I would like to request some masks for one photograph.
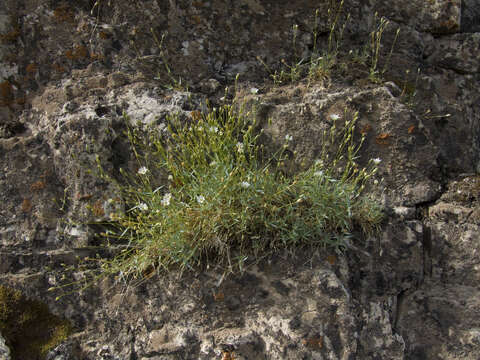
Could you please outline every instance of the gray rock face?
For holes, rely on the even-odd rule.
[[[480,31],[480,4],[475,0],[462,0],[461,19],[461,28],[462,32],[466,32],[471,33]]]
[[[328,2],[256,0],[226,1],[100,1],[94,9],[90,0],[70,3],[6,0],[0,3],[0,283],[20,289],[29,297],[44,300],[53,313],[69,318],[76,331],[67,341],[48,352],[47,360],[92,359],[438,359],[477,359],[480,352],[479,271],[480,177],[479,46],[478,2],[474,1],[345,1],[341,23],[350,15],[342,40],[342,55],[369,43],[376,12],[390,21],[382,36],[378,69],[386,68],[383,81],[368,81],[369,65],[349,60],[317,81],[274,86],[266,80],[273,71],[282,69],[281,58],[289,63],[312,52],[316,8],[319,43],[323,50],[329,42]],[[108,220],[116,209],[109,200],[118,196],[116,187],[94,175],[98,160],[111,177],[120,178],[118,169],[139,170],[125,134],[125,113],[131,126],[164,129],[166,116],[176,113],[185,121],[193,112],[206,110],[205,99],[215,106],[235,96],[255,110],[264,132],[262,140],[273,149],[284,142],[286,134],[292,137],[288,150],[298,155],[287,170],[294,171],[314,162],[322,148],[322,132],[331,126],[331,114],[359,113],[355,136],[366,138],[358,160],[361,165],[379,157],[378,187],[370,191],[385,207],[386,218],[380,234],[368,237],[354,233],[346,252],[298,250],[295,255],[279,253],[240,274],[223,278],[219,268],[198,273],[158,275],[135,287],[107,280],[54,301],[60,293],[47,290],[62,283],[66,268],[77,265],[76,257],[95,256],[97,243],[90,222]],[[10,358],[4,339],[0,337],[0,359]],[[78,268],[70,275],[80,281],[84,275]],[[294,24],[298,32],[295,46],[292,42]],[[401,31],[390,56],[397,28]]]
[[[418,289],[407,293],[402,301],[402,309],[398,322],[398,329],[416,357],[433,358],[437,357],[475,359],[480,350],[477,319],[479,312],[479,292],[478,285],[479,277],[478,254],[479,250],[478,235],[480,221],[479,204],[480,195],[479,188],[480,180],[477,175],[450,182],[446,191],[435,205],[429,209],[429,216],[426,222],[425,253],[425,262],[426,280]],[[428,334],[422,333],[425,328],[429,330]]]
[[[0,333],[0,360],[10,360],[10,350],[7,346],[5,340]]]

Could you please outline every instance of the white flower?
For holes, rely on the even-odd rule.
[[[253,94],[257,94],[259,90],[258,88],[253,87],[250,89],[250,93]]]
[[[212,126],[211,128],[210,126],[210,131],[216,133],[218,132],[218,127],[214,126]]]
[[[285,134],[285,140],[288,141],[288,142],[293,140],[293,137],[291,135],[287,134],[286,136]]]
[[[379,158],[376,158],[372,159],[372,160],[375,165],[378,165],[381,161],[381,159]]]
[[[236,147],[237,147],[237,151],[241,153],[244,151],[244,144],[240,142],[237,142]]]
[[[376,184],[377,186],[379,182],[376,178],[374,181],[375,186]]]
[[[316,171],[314,174],[314,176],[320,177],[324,175],[324,172],[320,170],[321,171]]]
[[[294,37],[297,37],[299,33],[299,28],[297,24],[294,24],[292,28],[293,30]]]
[[[138,208],[142,211],[147,211],[148,209],[148,208],[147,204],[143,203],[140,203],[138,206]]]
[[[204,196],[200,195],[199,195],[195,197],[197,198],[196,199],[199,204],[200,204],[204,203],[205,199]]]
[[[331,120],[335,121],[340,119],[340,115],[338,114],[334,114],[336,113],[332,114],[331,113],[330,118]]]
[[[168,179],[169,181],[173,181],[173,176],[172,175],[168,175]]]
[[[171,201],[172,195],[170,193],[166,193],[165,195],[164,193],[163,199],[162,197],[161,204],[164,206],[168,206],[170,203],[170,199]]]
[[[248,182],[244,181],[243,182],[242,181],[240,185],[242,188],[246,188],[245,189],[250,187],[250,184]]]
[[[143,166],[141,167],[140,167],[137,173],[141,175],[144,175],[149,171],[148,168],[147,168]]]

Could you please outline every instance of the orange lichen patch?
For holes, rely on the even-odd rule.
[[[90,194],[85,194],[77,193],[75,196],[76,199],[80,201],[89,200],[94,195]]]
[[[389,133],[382,133],[378,135],[377,134],[375,142],[379,145],[388,145],[389,143],[389,141],[388,141],[391,136]]]
[[[327,256],[327,262],[332,265],[334,265],[336,263],[337,259],[335,255],[331,255]]]
[[[57,72],[62,73],[66,71],[64,67],[61,65],[57,63],[53,63],[55,64],[52,64],[52,68]]]
[[[64,56],[68,58],[66,59],[73,60],[75,59],[75,57],[72,50],[66,50],[64,54],[66,55]]]
[[[26,102],[26,98],[24,97],[20,97],[15,100],[16,104],[20,105],[24,105]]]
[[[103,54],[102,54],[91,52],[90,54],[90,58],[93,60],[105,60],[105,58]]]
[[[88,57],[89,53],[86,47],[82,45],[76,45],[73,50],[66,50],[64,54],[67,59],[72,60],[77,60]]]
[[[388,133],[382,133],[380,134],[375,138],[383,140],[388,139],[391,135]]]
[[[28,199],[24,199],[22,202],[21,206],[21,210],[25,213],[27,213],[31,211],[33,206],[30,200]]]
[[[11,83],[7,80],[6,80],[0,83],[0,106],[7,106],[11,104],[14,100],[13,88]]]
[[[30,188],[31,191],[39,191],[45,188],[46,187],[46,183],[43,181],[39,180],[31,185]]]
[[[111,36],[111,34],[107,32],[103,31],[100,31],[98,34],[100,38],[105,40],[110,38]]]
[[[74,16],[72,11],[68,6],[64,5],[57,7],[54,11],[54,15],[55,19],[59,22],[73,22],[74,20]]]
[[[193,1],[192,6],[195,7],[203,7],[204,5],[202,1]]]
[[[317,337],[313,337],[305,339],[302,340],[302,344],[307,347],[311,349],[321,349],[323,346],[323,337],[319,336]]]
[[[77,57],[78,58],[84,58],[88,56],[89,54],[89,53],[86,47],[82,45],[77,45],[76,47],[75,45],[74,53]]]
[[[367,134],[371,129],[372,128],[370,124],[368,124],[364,125],[360,130],[360,133],[363,135]]]
[[[20,32],[18,29],[14,29],[4,34],[0,34],[0,43],[5,43],[3,44],[9,43],[17,41],[15,40],[20,36]]]
[[[408,130],[408,134],[412,134],[415,130],[415,125],[410,125],[412,126],[409,126]]]
[[[38,70],[38,66],[34,63],[30,63],[30,64],[26,66],[26,72],[29,73],[34,73]]]
[[[450,32],[453,31],[455,31],[459,29],[459,24],[458,22],[453,20],[454,19],[450,19],[446,21],[445,21],[440,24],[440,28],[443,29],[445,29]]]
[[[216,302],[223,301],[225,297],[223,292],[219,292],[217,293],[213,293],[213,297]]]
[[[235,357],[233,352],[231,351],[223,351],[222,354],[222,359],[220,360],[235,360]]]

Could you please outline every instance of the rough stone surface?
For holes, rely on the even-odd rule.
[[[383,81],[368,81],[369,65],[349,60],[318,81],[275,86],[268,80],[272,72],[312,52],[317,7],[318,47],[325,49],[329,40],[328,1],[219,0],[123,1],[72,1],[4,0],[0,6],[0,282],[22,290],[27,296],[45,301],[53,313],[67,318],[74,324],[74,335],[46,355],[48,360],[91,359],[226,359],[311,359],[477,359],[480,352],[479,253],[480,200],[479,19],[479,1],[418,0],[407,2],[346,0],[339,24],[346,23],[339,51],[345,60],[349,51],[367,45],[381,15],[389,19],[379,50],[378,70],[386,69]],[[60,293],[47,290],[62,283],[66,267],[76,264],[76,257],[95,256],[95,228],[86,223],[110,219],[116,188],[94,175],[98,160],[110,176],[118,177],[120,169],[139,170],[125,136],[125,121],[136,127],[155,126],[162,132],[167,115],[176,114],[187,120],[195,110],[206,110],[206,98],[214,107],[235,95],[254,110],[264,130],[263,142],[273,147],[283,144],[286,134],[292,137],[288,150],[297,155],[292,171],[312,163],[320,155],[322,133],[332,125],[331,115],[359,114],[355,137],[366,136],[358,162],[365,165],[371,158],[381,158],[373,196],[384,205],[387,216],[381,232],[368,238],[355,233],[345,252],[299,250],[295,255],[280,253],[236,276],[224,277],[217,268],[198,274],[156,276],[133,288],[109,279],[55,301]],[[75,271],[73,279],[82,280],[82,271]],[[298,25],[295,45],[292,26]],[[0,336],[0,359],[4,347]]]
[[[0,335],[0,360],[9,360],[11,359],[10,354],[10,349],[7,347],[5,339],[3,338],[1,334]]]
[[[479,333],[477,320],[479,315],[479,290],[480,268],[478,260],[479,248],[478,238],[480,219],[479,207],[480,193],[480,177],[470,176],[449,183],[446,191],[435,205],[430,207],[428,219],[425,223],[427,232],[423,245],[426,245],[425,260],[426,281],[419,287],[413,291],[406,293],[402,300],[402,311],[397,323],[399,333],[403,335],[405,341],[411,349],[413,358],[475,359],[480,350]],[[428,334],[422,333],[424,328],[429,328]]]

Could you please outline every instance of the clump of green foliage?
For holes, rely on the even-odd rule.
[[[0,285],[0,332],[6,340],[8,345],[12,352],[12,360],[23,359],[40,360],[45,358],[46,354],[66,339],[71,332],[72,328],[69,322],[50,313],[47,305],[39,301],[27,299],[19,291]]]
[[[103,274],[116,274],[125,279],[140,278],[155,271],[178,269],[192,269],[198,266],[221,265],[227,270],[241,270],[247,257],[258,259],[278,249],[294,249],[305,246],[330,246],[342,248],[348,235],[356,228],[368,232],[375,231],[382,218],[381,208],[362,194],[366,184],[375,173],[378,161],[372,160],[363,169],[355,162],[363,140],[355,141],[354,132],[357,114],[331,115],[333,126],[324,134],[322,155],[311,167],[293,176],[287,176],[280,170],[291,137],[287,135],[285,145],[270,157],[265,155],[259,141],[261,135],[253,115],[233,105],[226,105],[206,113],[194,112],[192,118],[186,121],[174,116],[168,118],[168,125],[162,129],[153,127],[143,131],[139,128],[129,128],[128,135],[134,145],[139,168],[136,176],[127,176],[130,184],[120,187],[129,209],[124,213],[110,214],[114,220],[102,234],[108,241],[109,246],[124,246],[113,259],[101,260]],[[158,186],[157,180],[160,171],[169,183]]]
[[[328,8],[326,21],[329,29],[327,42],[324,48],[319,47],[319,21],[320,11],[316,9],[312,33],[313,39],[313,49],[307,57],[300,58],[297,54],[297,40],[299,33],[298,25],[294,24],[292,28],[293,40],[292,39],[293,61],[290,65],[285,59],[281,60],[280,70],[272,70],[260,57],[256,58],[262,63],[269,73],[275,85],[281,85],[307,79],[308,84],[318,81],[329,82],[332,73],[335,69],[348,68],[348,63],[357,63],[366,67],[366,77],[371,81],[377,83],[381,82],[388,68],[390,61],[400,30],[398,29],[384,65],[380,70],[379,63],[381,56],[382,37],[389,24],[388,20],[375,14],[373,28],[369,35],[369,41],[360,49],[351,49],[342,55],[341,49],[345,31],[351,15],[342,16],[344,0],[339,2],[331,1]]]

